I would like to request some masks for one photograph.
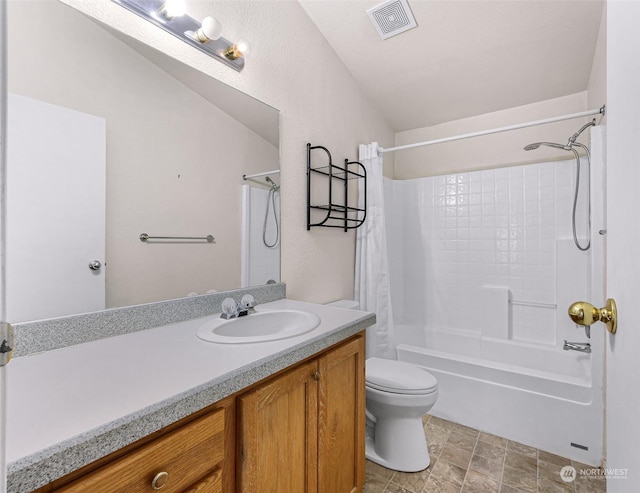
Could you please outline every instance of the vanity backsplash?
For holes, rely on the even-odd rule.
[[[239,301],[244,294],[251,294],[258,304],[279,300],[286,297],[286,283],[276,283],[263,286],[251,287],[160,302],[111,309],[66,317],[15,324],[15,344],[14,357],[19,357],[110,337],[180,322],[221,312],[221,303],[226,298],[231,297]]]

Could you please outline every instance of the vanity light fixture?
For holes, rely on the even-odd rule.
[[[244,67],[244,55],[250,51],[250,44],[241,38],[237,43],[232,43],[221,36],[222,28],[220,22],[213,17],[206,17],[200,22],[186,14],[185,4],[184,0],[111,0],[180,39],[184,42],[214,58],[237,71],[242,71]]]

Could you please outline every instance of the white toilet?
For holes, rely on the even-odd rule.
[[[372,357],[366,360],[366,411],[367,417],[366,458],[389,469],[406,472],[415,472],[423,470],[429,466],[430,460],[423,428],[422,418],[437,401],[438,393],[437,381],[434,376],[418,367],[409,363]],[[358,302],[350,300],[341,300],[328,305],[354,309],[359,307]]]
[[[431,374],[412,364],[399,361],[382,359],[373,357],[366,360],[366,392],[367,426],[366,457],[370,460],[390,469],[406,472],[415,472],[423,470],[429,466],[430,462],[423,426],[422,418],[434,405],[438,396],[437,380]]]

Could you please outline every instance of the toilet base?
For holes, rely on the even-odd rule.
[[[389,469],[402,472],[418,472],[427,468],[431,464],[421,419],[417,420],[413,419],[379,419],[373,426],[373,437],[368,432],[365,444],[365,454],[367,459]]]

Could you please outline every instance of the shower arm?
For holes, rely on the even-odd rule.
[[[576,132],[570,137],[568,141],[568,145],[570,146],[573,144],[577,144],[576,140],[580,135],[583,131],[592,126],[596,126],[596,121],[595,117],[592,121],[584,125]],[[582,145],[580,146],[586,149],[586,147]]]

